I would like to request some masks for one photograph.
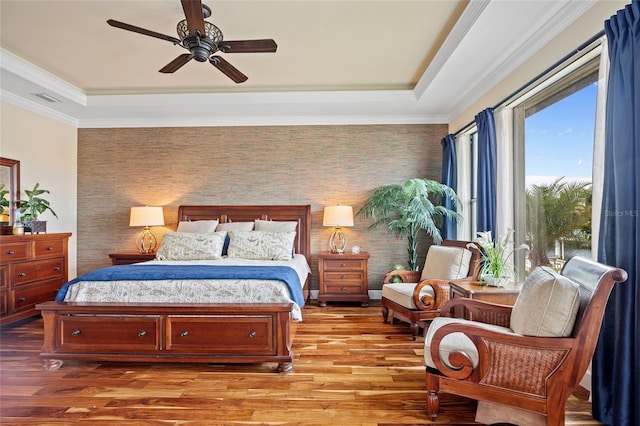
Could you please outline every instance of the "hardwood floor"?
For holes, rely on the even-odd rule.
[[[3,327],[0,334],[0,425],[69,425],[73,424],[106,425],[387,425],[432,424],[426,415],[422,338],[412,342],[407,324],[383,324],[380,305],[373,302],[370,307],[330,305],[322,309],[312,303],[303,309],[304,322],[298,324],[294,341],[294,372],[286,374],[273,373],[274,365],[223,366],[202,364],[100,363],[67,361],[59,371],[42,371],[38,356],[42,342],[42,320],[38,318]],[[475,405],[473,401],[441,393],[441,414],[435,425],[474,425]],[[591,416],[585,391],[569,398],[566,417],[568,425],[600,425]]]

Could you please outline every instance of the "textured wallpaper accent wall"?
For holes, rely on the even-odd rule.
[[[317,289],[317,252],[326,250],[331,229],[322,227],[323,207],[334,204],[352,205],[355,213],[362,205],[371,189],[380,185],[405,182],[408,178],[419,177],[441,180],[441,141],[447,132],[447,125],[356,125],[350,126],[216,127],[168,128],[78,129],[78,274],[110,265],[109,252],[135,250],[135,238],[141,229],[128,227],[130,207],[144,205],[164,206],[165,227],[153,227],[157,236],[176,229],[178,206],[184,204],[310,204],[312,212],[311,263],[314,274],[311,289]],[[371,254],[369,269],[370,290],[380,289],[382,276],[394,263],[407,263],[406,239],[399,240],[381,228],[373,231],[367,229],[370,221],[356,217],[354,228],[342,228],[348,239],[348,246],[357,245]],[[425,256],[426,240],[420,255]]]

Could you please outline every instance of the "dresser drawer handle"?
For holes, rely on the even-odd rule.
[[[59,271],[62,269],[58,266],[56,266],[55,268],[54,266],[54,271]]]
[[[20,272],[19,275],[21,277],[26,277],[27,275],[27,273],[25,272]]]
[[[10,250],[6,252],[8,253],[6,254],[10,255],[14,255],[16,253],[12,250]]]
[[[251,338],[254,338],[255,337],[257,333],[255,331],[251,331],[249,334],[250,339]]]
[[[182,337],[187,337],[189,333],[187,330],[185,330],[181,332],[180,335]]]
[[[51,246],[47,246],[46,249],[48,251],[52,251],[54,248]]]
[[[71,333],[72,336],[77,336],[81,334],[81,331],[78,329],[74,329]]]
[[[146,331],[142,330],[143,331],[138,332],[137,336],[140,337],[142,337],[146,336]]]
[[[26,301],[26,298],[24,297],[20,297],[18,300],[19,303],[22,303]]]

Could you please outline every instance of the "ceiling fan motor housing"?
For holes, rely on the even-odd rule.
[[[204,62],[208,60],[209,56],[214,53],[218,50],[216,45],[211,40],[194,35],[192,36],[188,36],[183,40],[183,44],[191,53],[196,61],[200,62]]]

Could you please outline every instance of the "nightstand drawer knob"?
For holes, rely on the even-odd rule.
[[[345,263],[343,263],[339,266],[343,268],[347,266]]]
[[[12,250],[11,250],[7,251],[8,256],[9,255],[12,255],[16,253]]]
[[[249,334],[249,337],[253,338],[255,337],[257,333],[255,331],[251,331]]]
[[[346,275],[342,274],[344,275],[341,275],[340,279],[345,279],[346,277]]]
[[[46,249],[48,251],[52,251],[53,249],[53,247],[51,246],[47,246]]]
[[[142,337],[146,336],[146,331],[142,330],[143,331],[138,332],[137,336],[140,337]]]
[[[21,277],[26,277],[27,275],[27,273],[25,272],[20,272],[19,275]]]
[[[340,290],[341,292],[345,292],[347,290],[346,287],[342,287]]]
[[[189,333],[189,332],[185,330],[184,332],[183,330],[180,334],[181,337],[187,337]]]
[[[77,336],[81,334],[81,331],[78,329],[74,329],[71,333],[72,336]]]

